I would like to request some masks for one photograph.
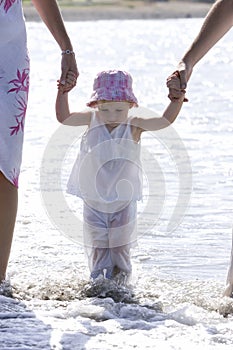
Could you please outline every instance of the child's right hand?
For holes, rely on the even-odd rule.
[[[72,71],[68,71],[66,78],[66,81],[63,81],[57,80],[57,84],[58,90],[64,93],[70,91],[70,87],[72,86],[73,88],[76,84],[76,76],[74,72]]]

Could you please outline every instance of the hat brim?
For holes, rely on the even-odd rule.
[[[112,89],[114,90],[108,89],[98,89],[93,92],[90,99],[86,104],[87,106],[92,107],[96,106],[99,101],[103,101],[110,102],[114,101],[115,102],[128,102],[133,104],[133,106],[138,107],[138,103],[137,99],[133,93],[132,90],[126,89],[116,89],[118,90]]]

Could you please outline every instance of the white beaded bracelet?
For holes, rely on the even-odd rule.
[[[73,54],[74,55],[75,54],[74,51],[68,49],[61,52],[62,55],[67,54],[68,55]]]

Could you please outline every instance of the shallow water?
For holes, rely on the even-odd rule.
[[[27,23],[29,47],[31,58],[31,81],[30,102],[27,117],[22,174],[20,179],[19,212],[9,268],[9,274],[12,283],[14,299],[0,297],[1,349],[113,349],[153,349],[161,347],[165,349],[186,349],[188,345],[198,349],[222,349],[233,348],[233,303],[231,299],[222,298],[231,249],[233,179],[232,150],[232,81],[230,72],[233,64],[232,31],[197,65],[190,82],[187,94],[190,103],[185,104],[174,126],[189,156],[192,169],[192,190],[189,204],[181,223],[173,232],[167,232],[167,227],[179,193],[176,159],[172,158],[173,150],[160,142],[159,138],[145,134],[141,143],[157,161],[164,176],[166,195],[157,224],[145,232],[146,222],[141,221],[138,245],[132,252],[133,275],[127,299],[120,299],[119,291],[115,290],[106,298],[88,297],[84,292],[88,284],[88,269],[82,246],[73,242],[58,230],[49,219],[41,199],[40,184],[40,170],[44,149],[58,127],[54,112],[54,105],[56,93],[56,80],[59,76],[60,52],[43,25],[39,23]],[[75,47],[80,74],[77,87],[70,95],[71,109],[79,110],[85,107],[85,103],[90,94],[94,77],[97,72],[104,69],[117,68],[128,70],[134,78],[134,89],[140,105],[158,113],[162,111],[168,102],[165,81],[199,29],[201,19],[183,19],[156,21],[107,21],[67,23],[67,27]],[[73,163],[66,160],[63,183]],[[157,177],[152,165],[148,176]],[[153,218],[153,209],[148,216]],[[73,203],[74,207],[80,203]]]

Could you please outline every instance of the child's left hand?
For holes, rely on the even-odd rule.
[[[169,97],[171,101],[177,101],[181,99],[183,97],[185,102],[189,101],[188,100],[187,98],[184,98],[184,96],[186,92],[186,90],[180,88],[180,83],[179,72],[175,71],[177,72],[175,72],[167,78],[167,87],[168,87],[170,92],[172,91],[172,98],[170,93],[169,93],[168,97]]]

